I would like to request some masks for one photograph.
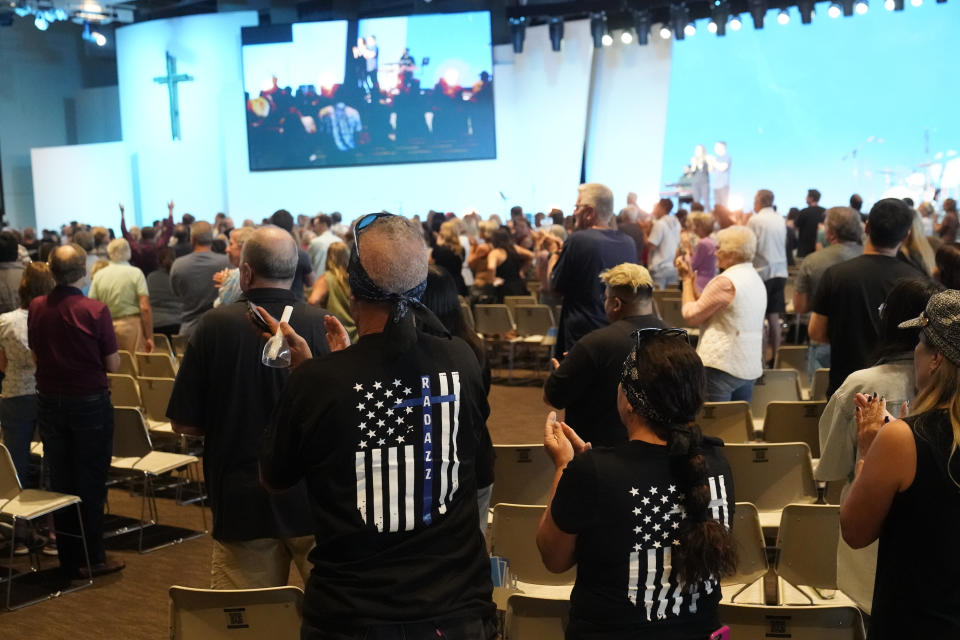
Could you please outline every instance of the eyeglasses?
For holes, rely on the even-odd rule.
[[[662,329],[658,328],[642,328],[633,332],[632,336],[636,339],[636,347],[639,348],[646,341],[655,336],[674,337],[681,337],[690,345],[689,335],[687,331],[683,329],[671,328]]]
[[[354,239],[354,247],[357,254],[359,257],[359,244],[358,239],[361,232],[365,230],[377,220],[384,217],[391,217],[395,214],[384,212],[366,214],[355,223],[353,231]]]

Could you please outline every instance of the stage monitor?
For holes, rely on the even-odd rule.
[[[242,51],[250,171],[460,160],[491,159],[496,157],[490,12],[468,12],[243,28]]]

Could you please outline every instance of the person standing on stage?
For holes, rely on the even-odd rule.
[[[690,177],[693,201],[702,204],[705,210],[710,210],[710,202],[709,187],[710,183],[709,170],[709,162],[704,145],[696,145],[694,155],[691,159],[690,164],[686,167],[685,174]]]
[[[716,155],[711,159],[710,166],[710,172],[712,175],[713,184],[714,204],[726,207],[728,202],[731,159],[727,152],[727,147],[725,141],[717,141],[714,146],[714,152]]]

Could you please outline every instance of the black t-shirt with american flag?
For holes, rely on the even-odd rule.
[[[265,439],[261,457],[262,476],[272,486],[284,488],[305,475],[316,520],[316,547],[309,558],[315,565],[305,593],[304,617],[307,627],[345,628],[492,613],[489,558],[477,521],[476,455],[482,442],[489,410],[476,356],[463,340],[435,337],[416,330],[409,318],[381,334],[367,335],[348,349],[306,362],[291,374]]]
[[[679,584],[672,568],[673,550],[679,546],[678,527],[685,514],[683,492],[671,471],[666,447],[639,441],[631,441],[613,448],[597,448],[576,456],[565,468],[551,506],[551,514],[559,529],[577,536],[577,577],[571,598],[571,622],[568,637],[665,638],[705,638],[718,627],[717,606],[721,595],[718,579],[691,585]],[[710,515],[730,527],[735,503],[730,468],[717,447],[705,445],[711,496]]]

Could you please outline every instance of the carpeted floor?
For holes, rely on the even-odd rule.
[[[211,538],[207,535],[142,555],[134,551],[111,551],[126,561],[126,569],[120,573],[95,580],[91,587],[16,611],[0,613],[0,638],[12,640],[80,640],[89,639],[160,640],[168,637],[168,611],[167,588],[174,584],[197,587],[208,587]],[[512,444],[538,443],[542,441],[542,430],[547,407],[542,403],[540,386],[495,386],[490,393],[491,414],[488,426],[495,443]],[[159,499],[160,523],[190,528],[200,527],[200,512],[196,506],[177,506],[171,499]],[[113,489],[109,492],[111,513],[138,517],[141,501],[124,490]],[[46,566],[56,566],[56,558],[46,558]],[[302,586],[297,575],[292,575],[290,583]]]

